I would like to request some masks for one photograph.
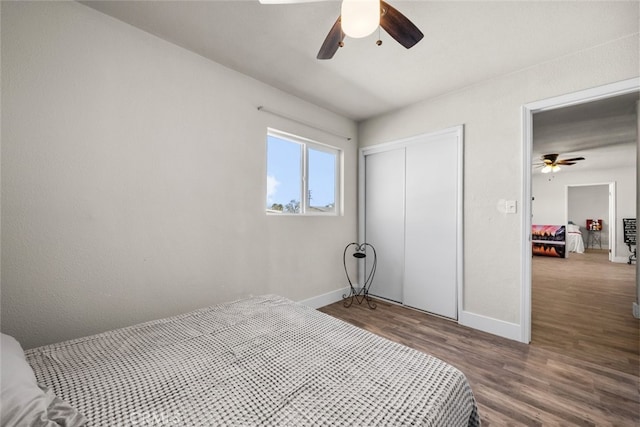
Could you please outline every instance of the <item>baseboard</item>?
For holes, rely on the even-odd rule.
[[[327,293],[299,301],[299,303],[310,307],[316,309],[332,304],[341,300],[343,295],[348,293],[349,287],[344,287]]]
[[[503,337],[509,339],[517,341],[522,341],[522,335],[520,325],[491,318],[466,311],[462,311],[459,316],[458,323],[462,325]],[[343,295],[348,293],[348,287],[344,287],[327,293],[299,301],[299,303],[310,307],[316,309],[332,304],[341,300]]]
[[[459,315],[458,324],[506,338],[517,341],[522,342],[522,330],[521,325],[499,320],[485,316],[465,311],[462,311]]]

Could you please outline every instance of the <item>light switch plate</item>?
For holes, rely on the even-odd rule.
[[[513,214],[515,214],[517,211],[517,201],[515,200],[507,200],[505,203],[505,209],[506,213]]]

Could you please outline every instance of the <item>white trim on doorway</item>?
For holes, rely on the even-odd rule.
[[[532,208],[531,203],[532,191],[531,187],[532,181],[531,171],[533,136],[532,130],[533,124],[533,114],[536,113],[608,98],[634,92],[640,90],[640,77],[626,80],[543,100],[538,101],[523,105],[522,112],[523,158],[522,168],[523,172],[522,206],[521,215],[522,233],[521,237],[522,245],[521,288],[520,325],[521,329],[519,341],[529,343],[531,338],[531,221]]]

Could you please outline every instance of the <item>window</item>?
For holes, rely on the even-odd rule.
[[[339,211],[338,201],[339,197],[340,165],[341,151],[335,148],[292,135],[269,129],[267,137],[267,171],[266,212],[270,214],[293,214],[320,215],[324,214],[337,215]]]

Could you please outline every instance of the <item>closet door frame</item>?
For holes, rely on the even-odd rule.
[[[464,253],[463,247],[464,237],[463,233],[464,229],[463,224],[464,176],[463,172],[464,158],[464,126],[460,125],[438,131],[416,135],[410,137],[360,148],[359,152],[358,191],[358,234],[360,243],[365,241],[365,212],[366,202],[365,198],[366,156],[372,154],[406,147],[425,139],[447,136],[455,136],[457,145],[457,179],[456,242],[456,277],[457,313],[458,321],[464,307],[464,261],[463,257]],[[361,261],[359,265],[359,281],[364,277],[365,262]]]

